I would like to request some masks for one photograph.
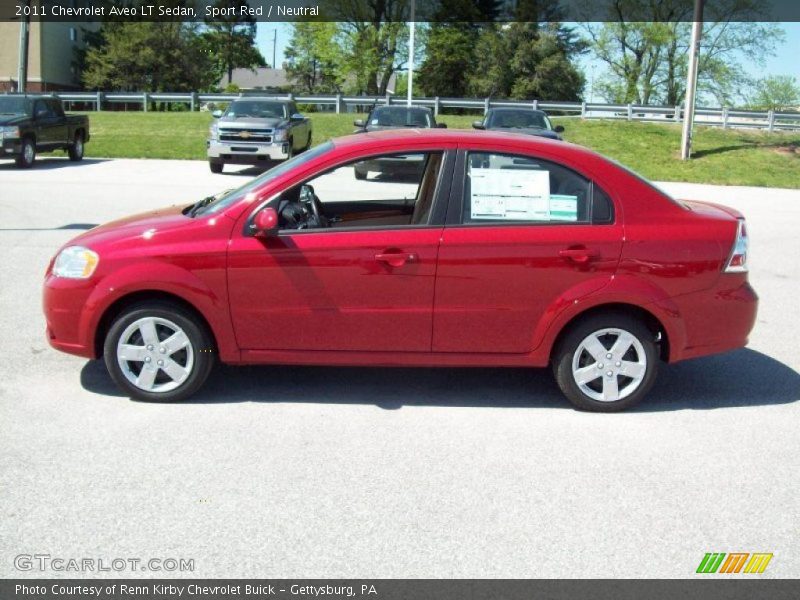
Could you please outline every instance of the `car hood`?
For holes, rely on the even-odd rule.
[[[0,115],[0,126],[13,126],[25,122],[30,118],[28,116],[15,114],[16,115]]]
[[[176,229],[183,228],[192,223],[192,219],[182,213],[186,206],[173,206],[171,207],[134,215],[98,226],[84,233],[70,241],[68,245],[82,245],[99,252],[103,249],[133,240],[139,243],[146,240],[163,238],[163,234]]]
[[[285,119],[277,118],[244,118],[221,118],[218,122],[220,127],[232,129],[271,128],[279,127],[289,122]]]

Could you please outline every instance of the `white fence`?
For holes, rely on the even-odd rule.
[[[469,109],[484,113],[491,107],[526,107],[574,117],[613,119],[670,123],[681,122],[685,111],[679,106],[648,106],[576,102],[549,102],[536,100],[526,101],[495,99],[435,98],[413,98],[412,105],[431,107],[437,116],[442,109],[449,108]],[[211,102],[227,102],[239,98],[239,94],[186,93],[74,92],[57,92],[53,94],[69,104],[76,103],[90,104],[96,111],[115,103],[140,104],[145,112],[151,102],[187,104],[190,110],[197,110],[203,104]],[[695,123],[699,125],[719,126],[723,128],[758,128],[770,131],[785,130],[800,130],[800,112],[754,111],[730,108],[697,107],[695,111]],[[252,93],[247,95],[280,99],[292,99],[298,103],[324,107],[338,113],[347,112],[348,108],[363,111],[376,104],[405,104],[405,99],[390,96],[302,95],[285,94],[281,95]]]

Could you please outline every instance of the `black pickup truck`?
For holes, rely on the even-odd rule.
[[[0,95],[0,158],[14,158],[19,167],[28,168],[33,165],[37,152],[47,152],[60,149],[66,150],[71,161],[80,161],[83,157],[85,143],[90,139],[88,117],[77,115],[65,115],[60,99],[48,96],[37,96],[16,94]]]

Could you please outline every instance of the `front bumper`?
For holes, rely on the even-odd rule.
[[[93,330],[88,322],[89,313],[85,310],[94,286],[92,280],[78,280],[55,277],[49,273],[45,278],[43,293],[43,308],[46,321],[46,336],[49,343],[54,349],[88,358],[97,358],[97,353],[94,345]]]
[[[15,157],[21,155],[22,151],[22,147],[21,140],[17,138],[0,138],[0,157],[7,156]]]
[[[263,162],[284,160],[289,157],[289,142],[254,143],[250,142],[222,142],[215,140],[207,140],[207,156],[210,161],[237,164],[258,164]]]

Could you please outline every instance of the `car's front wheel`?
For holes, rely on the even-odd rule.
[[[22,145],[21,154],[15,161],[17,166],[23,168],[29,168],[33,166],[36,156],[36,146],[34,140],[28,137],[23,139]]]
[[[211,172],[217,174],[218,174],[223,172],[224,164],[223,162],[213,161],[209,161],[209,167]]]
[[[598,412],[614,412],[626,409],[638,403],[649,391],[656,379],[659,361],[659,351],[654,333],[638,319],[619,313],[594,315],[580,322],[567,333],[554,355],[553,366],[557,382],[565,396],[579,409]]]
[[[113,380],[127,395],[138,400],[162,402],[172,402],[186,399],[200,388],[210,374],[215,358],[213,344],[204,324],[194,315],[179,306],[163,302],[150,302],[133,306],[123,312],[113,322],[107,333],[104,346],[104,357],[106,366]]]

